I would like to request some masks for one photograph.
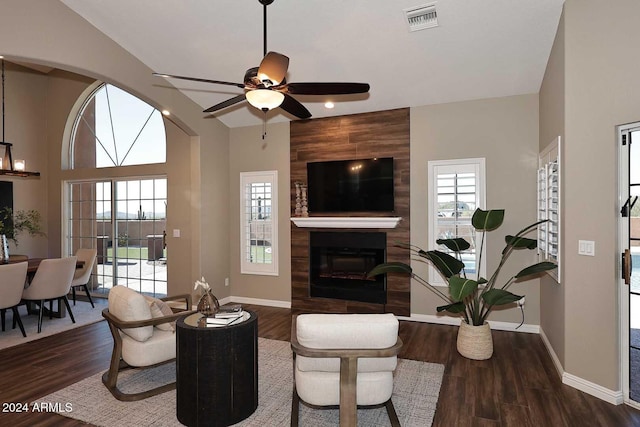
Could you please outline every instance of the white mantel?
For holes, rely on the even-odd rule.
[[[400,217],[292,217],[291,220],[297,227],[306,228],[365,228],[388,229],[396,228],[402,218]]]

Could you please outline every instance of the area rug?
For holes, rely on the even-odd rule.
[[[136,402],[121,402],[112,397],[101,381],[101,372],[39,400],[44,403],[56,404],[63,409],[61,415],[105,427],[119,427],[126,425],[139,427],[148,426],[181,426],[176,417],[176,390]],[[289,426],[292,391],[292,355],[289,342],[259,338],[259,378],[258,407],[252,416],[235,425],[260,427]],[[432,424],[444,371],[444,365],[399,359],[394,381],[393,402],[403,427],[428,427]],[[119,378],[120,387],[130,393],[175,380],[175,364],[168,364],[151,370],[124,372]],[[300,425],[318,427],[339,425],[338,409],[314,409],[300,405]],[[358,426],[376,427],[390,425],[385,408],[358,410]]]
[[[71,307],[76,323],[73,324],[68,314],[63,318],[55,318],[50,319],[45,315],[43,320],[41,333],[37,333],[37,328],[38,318],[37,314],[27,315],[25,305],[20,306],[20,315],[27,337],[23,337],[19,327],[12,329],[13,321],[13,315],[12,310],[6,310],[6,322],[5,331],[0,331],[0,349],[3,349],[38,339],[99,321],[103,319],[101,312],[107,305],[106,300],[95,299],[96,308],[92,308],[89,302],[77,301],[75,307],[70,300]]]

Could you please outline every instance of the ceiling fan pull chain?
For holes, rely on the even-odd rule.
[[[264,140],[266,136],[266,127],[267,117],[267,113],[268,112],[264,111],[263,121],[263,125],[262,140]]]

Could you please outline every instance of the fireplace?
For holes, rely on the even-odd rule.
[[[378,264],[386,261],[386,233],[380,232],[310,232],[310,258],[309,291],[311,297],[320,297],[383,304],[387,303],[386,286],[386,279],[384,275],[371,278],[366,277],[367,273]]]

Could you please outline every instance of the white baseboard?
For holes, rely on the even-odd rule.
[[[447,316],[428,315],[412,313],[410,317],[402,316],[396,316],[400,320],[415,321],[419,322],[439,324],[459,326],[461,319],[457,317]],[[528,333],[539,333],[540,330],[539,325],[524,324],[518,328],[518,324],[516,323],[509,322],[489,321],[492,329]]]
[[[545,346],[555,366],[558,373],[559,378],[563,378],[564,373],[564,368],[550,342],[543,329],[540,327],[540,335]]]
[[[560,361],[543,329],[540,327],[540,335],[561,379],[563,384],[567,385],[605,401],[612,404],[617,405],[624,403],[624,396],[621,390],[616,391],[608,389],[604,387],[566,372]]]
[[[234,303],[239,303],[259,305],[266,306],[282,308],[291,308],[291,302],[289,301],[271,300],[237,296],[230,296],[224,298],[219,301],[221,305],[224,304],[233,302]]]
[[[591,395],[612,404],[617,405],[624,403],[624,399],[623,392],[620,390],[616,391],[608,389],[604,387],[581,378],[565,372],[562,376],[562,383]]]

